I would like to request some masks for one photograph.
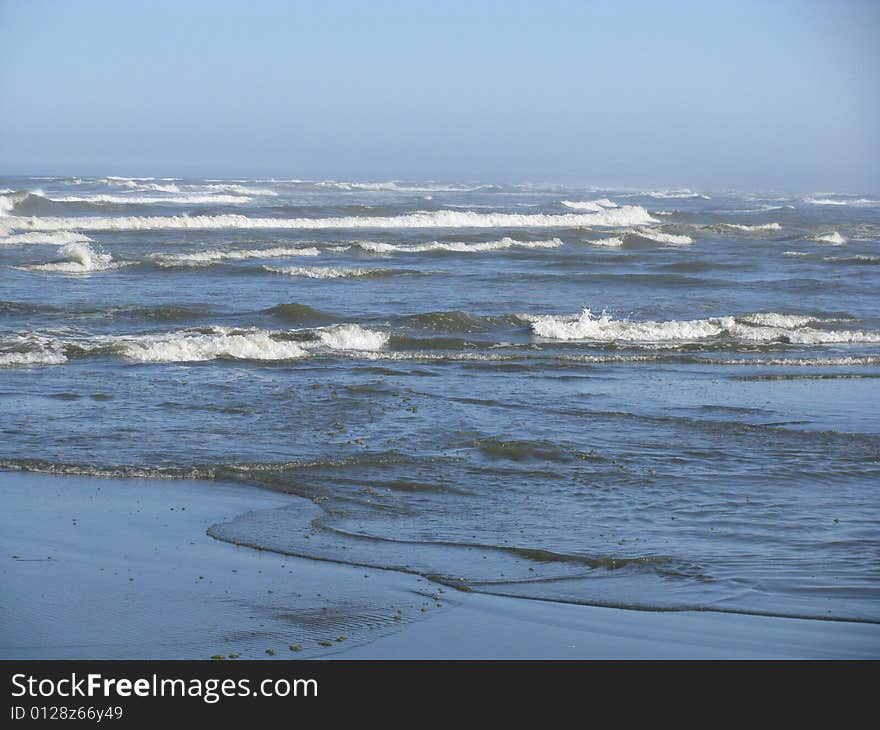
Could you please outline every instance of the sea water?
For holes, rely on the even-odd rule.
[[[554,185],[6,176],[0,179],[0,467],[58,474],[200,479],[239,482],[295,495],[286,508],[253,512],[210,530],[216,538],[291,554],[410,571],[467,590],[588,604],[667,610],[690,608],[833,619],[880,620],[880,419],[880,196],[577,188]]]

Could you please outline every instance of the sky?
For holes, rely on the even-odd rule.
[[[356,180],[465,180],[796,191],[880,192],[880,0],[545,0],[529,2],[481,0],[325,0],[309,2],[258,0],[0,0],[0,173],[290,178]]]

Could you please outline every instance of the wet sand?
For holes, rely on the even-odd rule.
[[[290,504],[293,498],[240,485],[178,480],[126,480],[0,472],[0,658],[209,658],[213,656],[253,658],[869,658],[880,658],[880,625],[801,620],[707,612],[658,613],[571,605],[458,592],[412,575],[288,557],[220,542],[206,535],[208,526],[252,511]]]

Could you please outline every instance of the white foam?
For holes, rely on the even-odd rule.
[[[522,248],[537,249],[556,248],[562,246],[563,242],[557,238],[546,240],[522,241],[506,237],[500,240],[480,242],[441,242],[435,241],[423,244],[407,245],[390,244],[381,242],[363,241],[358,241],[354,243],[364,250],[373,253],[415,253],[437,251],[444,251],[468,253],[475,253],[502,250],[513,248]]]
[[[605,208],[615,208],[619,207],[617,203],[606,198],[602,198],[594,201],[570,201],[564,200],[560,203],[566,207],[576,210],[580,210],[598,212]]]
[[[18,335],[0,340],[0,366],[60,365],[67,361],[62,344],[56,339],[32,333],[22,335]]]
[[[623,206],[615,209],[606,209],[601,212],[582,214],[528,214],[480,213],[469,211],[449,211],[420,212],[388,217],[353,216],[329,218],[256,218],[233,214],[213,216],[93,217],[8,217],[7,224],[13,228],[23,230],[75,230],[80,231],[214,229],[304,229],[309,230],[359,228],[391,229],[402,228],[555,228],[600,226],[604,227],[627,226],[656,222],[642,206]]]
[[[65,363],[68,359],[63,354],[44,351],[28,351],[26,352],[0,352],[0,367],[5,366],[57,365]]]
[[[103,178],[99,178],[97,182],[103,184],[112,186],[123,187],[133,190],[173,193],[180,192],[179,187],[169,181],[174,178],[163,179],[167,184],[148,182],[156,179],[151,177],[135,178],[128,178],[116,176],[108,176]],[[78,184],[83,181],[78,181]]]
[[[290,276],[320,279],[355,278],[379,275],[389,271],[385,269],[357,268],[315,267],[281,267],[263,266],[264,270]]]
[[[801,315],[793,315],[770,312],[768,313],[756,313],[743,315],[737,319],[743,322],[760,326],[765,326],[787,328],[802,327],[815,319],[810,317]]]
[[[604,313],[598,318],[594,317],[590,309],[584,309],[580,315],[542,315],[530,318],[533,332],[540,337],[562,340],[583,340],[606,341],[621,340],[641,342],[655,342],[667,340],[693,340],[718,335],[722,330],[718,323],[708,320],[653,322],[632,322],[624,320],[613,320]]]
[[[390,336],[386,333],[367,329],[355,324],[346,324],[319,330],[318,334],[321,344],[334,350],[351,351],[379,350],[387,345]]]
[[[61,247],[59,253],[66,260],[22,267],[34,271],[58,272],[72,274],[83,274],[114,269],[124,265],[129,262],[113,262],[111,254],[97,251],[86,243],[70,243]]]
[[[787,342],[797,344],[864,343],[880,342],[880,332],[842,331],[821,330],[804,326],[811,318],[798,315],[788,315],[773,313],[759,313],[737,317],[729,316],[693,320],[643,321],[615,320],[604,314],[596,318],[588,308],[579,315],[545,315],[529,317],[534,334],[548,339],[608,342],[617,341],[651,343],[699,341],[723,335],[750,342]]]
[[[843,245],[847,243],[847,239],[837,231],[830,232],[832,233],[814,236],[813,240],[834,245]]]
[[[274,190],[266,188],[256,188],[239,184],[226,183],[216,184],[217,183],[198,186],[206,189],[231,193],[235,195],[250,196],[262,196],[273,197],[278,196],[278,192]]]
[[[65,203],[76,202],[100,204],[162,205],[167,204],[196,205],[229,205],[244,204],[252,201],[251,197],[217,194],[183,194],[175,196],[149,196],[126,194],[119,195],[103,194],[96,194],[92,195],[51,197],[50,201]]]
[[[880,200],[861,198],[856,199],[852,198],[840,199],[842,198],[816,197],[809,197],[804,199],[804,202],[813,205],[825,205],[842,206],[851,205],[868,206],[880,204]]]
[[[589,241],[590,244],[596,246],[612,248],[620,248],[623,244],[623,238],[617,237],[609,237],[601,239]]]
[[[303,256],[310,257],[319,255],[320,251],[314,247],[293,248],[289,247],[275,247],[277,248],[238,250],[211,250],[187,254],[154,254],[150,257],[161,266],[169,267],[182,266],[204,266],[224,260],[239,260],[269,258],[281,258],[295,256]]]
[[[93,240],[86,235],[70,231],[47,231],[45,232],[34,232],[18,234],[12,234],[4,236],[0,235],[0,244],[12,245],[31,244],[38,244],[63,245],[75,243],[87,243]]]
[[[690,236],[666,233],[649,229],[639,228],[634,234],[644,238],[658,242],[673,245],[688,245],[695,242]]]
[[[232,334],[224,331],[208,334],[177,333],[122,344],[120,351],[125,358],[141,362],[189,362],[219,359],[269,360],[293,360],[305,356],[308,352],[296,342],[274,340],[268,332],[260,331]]]
[[[720,227],[732,229],[747,232],[752,232],[774,230],[781,230],[782,228],[781,224],[775,222],[773,223],[751,225],[724,223],[719,224]]]
[[[712,199],[708,196],[694,192],[688,189],[680,189],[676,190],[672,190],[654,191],[646,193],[650,197],[658,199],[684,199],[695,198]]]
[[[264,361],[285,361],[298,359],[327,350],[345,352],[349,351],[380,350],[388,344],[388,333],[370,330],[354,324],[346,324],[300,333],[313,335],[314,339],[293,341],[285,338],[290,333],[261,330],[236,330],[217,326],[208,333],[185,331],[134,338],[111,338],[122,357],[140,362],[193,362],[220,359],[230,359]]]
[[[322,181],[314,184],[318,187],[349,191],[388,192],[411,193],[452,192],[473,192],[486,189],[495,189],[494,185],[479,185],[471,187],[456,185],[429,184],[417,185],[400,184],[396,181],[380,182],[350,182]]]

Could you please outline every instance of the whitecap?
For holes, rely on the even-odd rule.
[[[394,272],[389,269],[357,268],[325,267],[281,267],[263,266],[264,270],[284,275],[307,278],[322,279],[357,278],[361,277],[380,276]]]
[[[361,228],[391,229],[400,228],[544,228],[610,227],[636,225],[656,222],[642,206],[623,206],[595,213],[573,214],[532,214],[480,213],[469,211],[425,211],[386,217],[352,216],[329,218],[258,218],[232,214],[213,216],[92,217],[10,217],[6,222],[10,227],[21,230],[73,230],[77,231],[223,229],[302,229],[307,230]]]
[[[830,233],[814,236],[813,240],[834,245],[843,245],[847,243],[847,239],[837,231],[834,231]]]
[[[97,251],[87,244],[78,242],[64,245],[60,248],[59,253],[65,260],[22,267],[28,270],[65,273],[70,274],[84,274],[115,269],[130,262],[116,262],[112,260],[111,254]]]
[[[443,242],[435,241],[423,244],[402,245],[368,241],[355,241],[355,245],[368,252],[384,254],[389,253],[417,253],[437,251],[442,251],[466,253],[475,253],[502,250],[513,248],[542,249],[562,247],[563,243],[559,238],[544,240],[522,241],[506,237],[499,240],[479,242]]]
[[[798,344],[865,343],[880,342],[880,332],[822,330],[805,326],[812,318],[803,316],[772,313],[761,313],[690,320],[644,321],[616,320],[603,313],[596,318],[589,309],[584,309],[580,315],[544,315],[528,317],[534,334],[547,339],[580,341],[653,343],[698,341],[723,335],[748,342],[785,342]]]
[[[239,260],[269,258],[282,258],[294,256],[302,256],[311,257],[320,255],[320,251],[314,247],[302,247],[298,248],[286,247],[278,247],[265,249],[229,250],[211,250],[186,254],[153,254],[149,257],[163,267],[188,266],[206,266],[224,260]]]

